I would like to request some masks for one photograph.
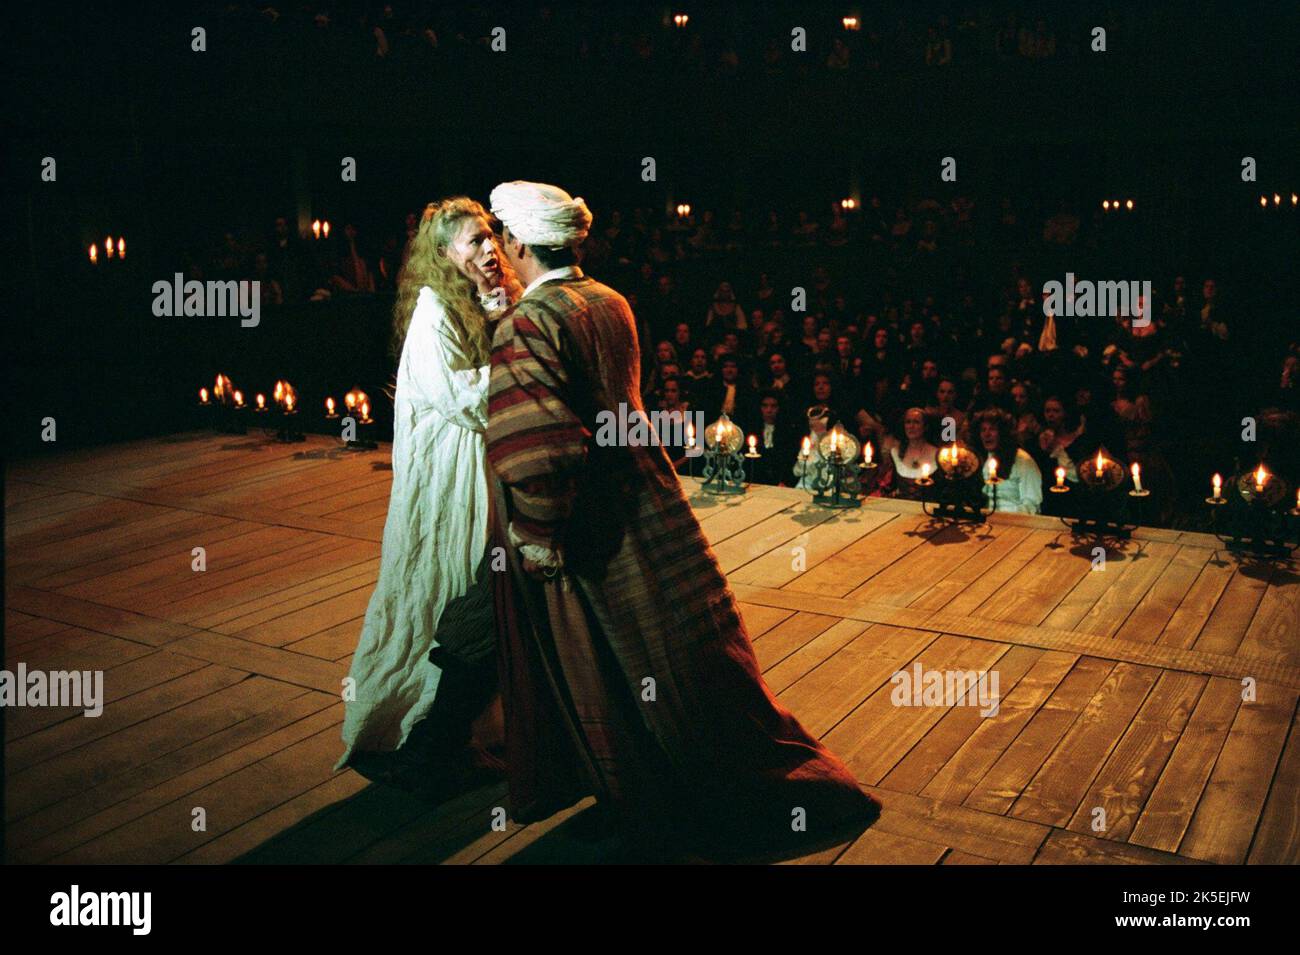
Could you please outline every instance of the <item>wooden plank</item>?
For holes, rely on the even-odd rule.
[[[824,663],[783,691],[779,697],[783,704],[797,714],[804,727],[815,736],[822,737],[849,712],[877,689],[902,665],[912,659],[936,638],[933,634],[885,626],[871,627],[833,655]]]
[[[15,823],[9,830],[11,849],[16,846],[18,862],[46,862],[257,761],[319,731],[339,725],[342,706],[335,697],[319,693],[306,693],[227,729],[198,740],[151,763],[126,776],[121,776]]]
[[[997,675],[997,710],[987,714],[980,707],[964,706],[952,707],[881,780],[881,785],[890,790],[918,794],[956,754],[984,720],[996,718],[1002,703],[1022,678],[1043,655],[1042,651],[1012,646],[989,670]]]
[[[966,806],[997,814],[1007,812],[1110,675],[1116,664],[1082,657],[1006,750],[996,761],[963,802]]]
[[[765,670],[777,664],[838,622],[839,618],[821,614],[797,613],[786,620],[762,634],[760,638],[754,638],[754,649],[761,669]]]
[[[877,826],[872,826],[840,855],[834,864],[841,865],[936,865],[948,851],[946,846],[888,832]]]
[[[941,528],[931,524],[927,518],[903,517],[882,525],[791,581],[783,590],[837,597],[845,597],[862,586],[874,576],[917,547],[931,535],[939,533]]]
[[[953,803],[962,803],[995,763],[1047,701],[1070,672],[1079,658],[1071,655],[1045,652],[1033,663],[1028,672],[1004,696],[996,716],[981,721],[974,731],[924,786],[920,791],[921,795]]]
[[[1068,828],[1103,838],[1123,841],[1128,839],[1141,812],[1187,724],[1207,683],[1206,678],[1165,671],[1161,676],[1095,777],[1069,823]],[[1087,772],[1086,761],[1073,766],[1063,765],[1060,772]],[[1058,807],[1068,800],[1058,800]]]
[[[818,525],[816,534],[808,532],[791,540],[786,548],[777,548],[727,575],[732,582],[749,583],[772,588],[781,588],[809,569],[814,567],[876,529],[896,519],[898,515],[888,512],[864,509],[857,512],[832,512],[832,517]]]
[[[1034,860],[1034,864],[1077,865],[1091,864],[1158,865],[1194,865],[1198,862],[1180,856],[1132,845],[1099,839],[1080,833],[1054,829],[1047,838],[1042,848]]]
[[[1179,846],[1179,855],[1227,864],[1244,864],[1296,707],[1296,692],[1261,683],[1258,687],[1258,700],[1241,704],[1186,834]]]
[[[938,800],[876,787],[867,788],[883,802],[884,808],[873,829],[925,840],[976,854],[996,861],[1025,864],[1029,862],[1050,831],[1048,827],[1034,823],[982,812]]]
[[[1159,671],[1120,663],[1114,667],[1104,682],[1010,808],[1009,815],[1055,826],[1065,827],[1081,808],[1081,802],[1127,727],[1131,724],[1159,678]],[[1082,807],[1085,812],[1093,807]]]
[[[1135,844],[1167,852],[1176,852],[1200,799],[1241,701],[1241,685],[1234,680],[1211,678],[1202,692],[1195,708],[1145,804],[1128,841]]]
[[[1294,865],[1300,861],[1300,799],[1296,798],[1300,790],[1300,712],[1293,720],[1285,748],[1270,789],[1250,851],[1248,862],[1252,864]]]

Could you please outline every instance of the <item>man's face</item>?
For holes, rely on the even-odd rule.
[[[722,380],[728,384],[734,384],[738,377],[738,366],[733,362],[727,362],[722,365],[721,370]]]
[[[988,370],[987,382],[990,393],[997,394],[1005,393],[1006,389],[1006,378],[1000,366],[994,366]]]
[[[956,401],[957,393],[955,384],[950,381],[944,381],[939,384],[936,392],[938,400],[945,405],[949,405]]]
[[[703,349],[695,349],[691,357],[691,367],[694,372],[698,373],[702,373],[707,370],[708,361],[707,352]]]
[[[824,376],[819,376],[814,380],[813,391],[815,399],[820,402],[824,402],[829,399],[831,391],[831,384],[829,379]]]
[[[1055,400],[1050,400],[1045,403],[1043,410],[1043,416],[1046,423],[1054,427],[1060,426],[1064,420],[1064,409],[1060,402]]]
[[[501,249],[506,259],[515,271],[519,272],[525,263],[526,250],[522,242],[515,237],[507,227],[503,227],[502,236],[500,244]]]
[[[762,417],[765,424],[775,424],[779,413],[779,402],[774,398],[769,397],[762,400],[760,407]]]
[[[1211,279],[1206,279],[1203,284],[1203,296],[1207,301],[1214,299],[1217,289],[1215,281]]]
[[[1011,395],[1015,405],[1019,409],[1025,409],[1028,405],[1028,393],[1026,388],[1022,385],[1017,384],[1011,390]]]
[[[826,353],[831,348],[831,335],[829,329],[823,329],[818,333],[817,340],[817,349],[819,353]]]
[[[684,323],[679,323],[676,328],[675,335],[676,341],[680,344],[684,344],[690,341],[690,326]]]
[[[670,361],[672,357],[672,348],[669,342],[660,342],[656,349],[656,354],[657,360],[661,363]]]
[[[937,378],[938,374],[938,365],[932,360],[925,360],[922,364],[921,369],[922,379],[928,381]]]
[[[666,404],[675,405],[679,403],[680,393],[678,382],[674,380],[665,382],[663,388],[663,397]]]
[[[840,336],[836,341],[836,350],[840,358],[847,359],[851,357],[852,353],[852,341],[846,336]]]
[[[769,360],[769,368],[774,378],[782,378],[786,373],[786,362],[783,356],[779,354],[773,354]]]

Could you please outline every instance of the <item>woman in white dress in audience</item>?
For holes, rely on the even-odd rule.
[[[501,769],[498,762],[470,742],[470,726],[495,692],[495,632],[487,556],[490,500],[485,449],[490,342],[489,315],[507,308],[518,287],[499,253],[490,215],[478,202],[458,196],[427,207],[405,253],[394,310],[394,345],[401,355],[396,379],[391,499],[383,536],[378,581],[370,600],[345,691],[344,751],[337,768],[352,766],[366,776],[414,788]]]
[[[1015,422],[1009,413],[1000,409],[988,409],[976,415],[973,425],[980,445],[981,477],[989,475],[988,459],[995,456],[997,463],[996,473],[1001,480],[995,486],[985,483],[983,489],[988,506],[998,512],[1040,514],[1043,495],[1041,471],[1030,454],[1016,445],[1014,436]]]

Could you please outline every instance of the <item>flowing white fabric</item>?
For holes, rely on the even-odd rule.
[[[355,699],[347,702],[342,734],[346,749],[336,768],[342,767],[354,750],[393,750],[402,744],[414,723],[427,713],[436,693],[440,670],[427,660],[444,607],[469,589],[487,546],[489,503],[485,451],[489,367],[471,367],[457,332],[449,323],[445,309],[430,287],[421,289],[402,351],[396,382],[391,498],[383,536],[379,579],[371,597],[350,675],[355,682]]]

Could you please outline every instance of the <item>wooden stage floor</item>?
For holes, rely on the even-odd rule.
[[[814,509],[800,491],[760,488],[739,499],[694,498],[698,514],[739,599],[768,683],[809,729],[822,737],[887,805],[880,822],[858,839],[799,861],[818,863],[1294,863],[1300,855],[1300,584],[1295,565],[1240,563],[1202,535],[1142,529],[1097,571],[1056,520],[1002,515],[977,528],[933,526],[913,504],[874,500],[855,512]],[[389,484],[387,451],[349,455],[322,437],[294,447],[247,436],[186,434],[17,463],[6,471],[6,669],[103,669],[106,707],[98,719],[60,708],[6,710],[7,857],[14,862],[598,862],[600,850],[573,836],[572,810],[541,824],[492,832],[489,814],[504,796],[491,786],[436,808],[330,768],[339,754],[340,690],[376,573]],[[969,706],[894,706],[890,675],[919,661],[926,670],[996,670],[1002,698],[996,717]],[[191,570],[192,548],[206,548],[207,571]],[[1255,701],[1242,702],[1244,678],[1255,680]],[[191,826],[198,807],[206,813],[206,830]]]

